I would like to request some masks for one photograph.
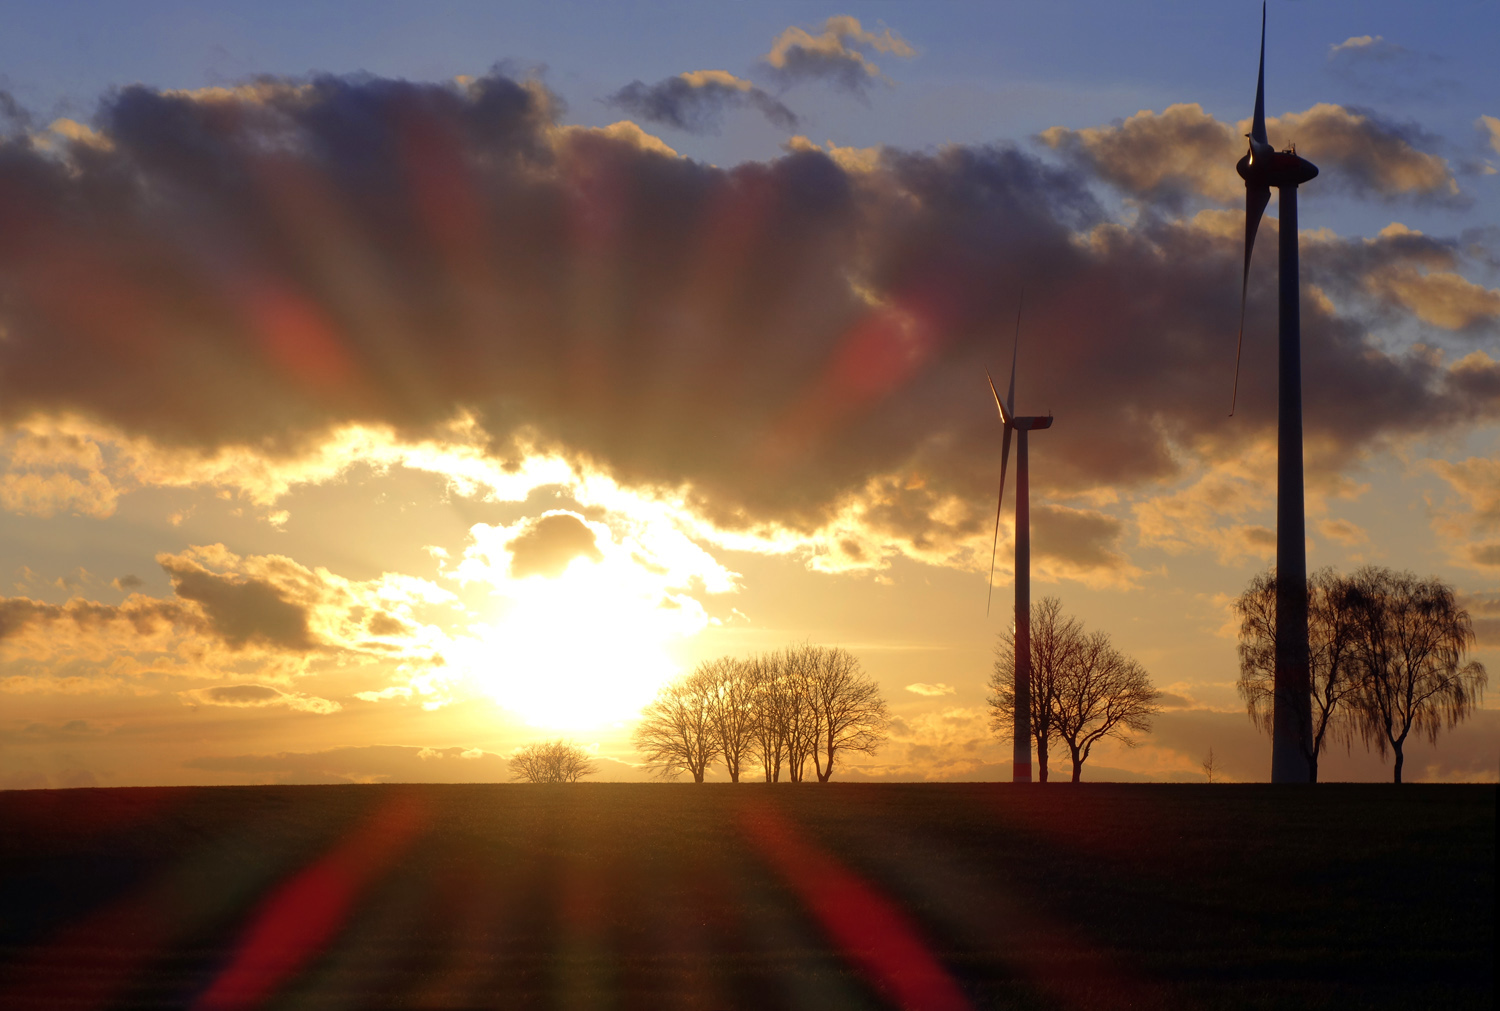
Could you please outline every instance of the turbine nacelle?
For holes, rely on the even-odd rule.
[[[1281,151],[1268,150],[1262,153],[1255,152],[1253,143],[1252,148],[1236,165],[1237,172],[1246,182],[1247,188],[1268,188],[1300,185],[1309,181],[1318,175],[1317,167],[1291,150]]]

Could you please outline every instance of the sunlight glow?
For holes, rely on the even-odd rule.
[[[687,589],[711,579],[728,589],[730,576],[707,556],[671,550],[674,545],[657,543],[653,552],[633,531],[617,538],[605,522],[587,522],[602,556],[597,560],[584,555],[572,558],[558,576],[534,574],[515,579],[509,572],[511,553],[507,547],[531,521],[524,520],[510,527],[474,526],[474,542],[455,574],[466,582],[489,582],[500,601],[501,617],[491,625],[476,626],[457,656],[476,692],[486,694],[536,728],[577,732],[633,719],[661,685],[680,672],[666,649],[671,642],[697,634],[713,620]]]

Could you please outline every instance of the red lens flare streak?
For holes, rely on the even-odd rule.
[[[416,839],[426,822],[427,808],[415,795],[403,793],[391,798],[348,838],[281,885],[260,907],[243,936],[234,957],[193,1006],[201,1011],[220,1011],[256,1007],[325,950],[345,926],[360,897]]]
[[[792,822],[768,803],[747,809],[742,819],[744,830],[766,861],[782,877],[844,955],[900,1007],[917,1011],[957,1011],[971,1007],[956,983],[928,949],[915,927],[897,906],[837,860],[802,837]]]

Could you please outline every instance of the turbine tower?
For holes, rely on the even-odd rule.
[[[1002,464],[990,577],[990,592],[992,596],[994,564],[1012,432],[1018,432],[1017,451],[1014,620],[1015,624],[1013,782],[1028,783],[1032,781],[1031,766],[1030,686],[1031,674],[1029,639],[1029,470],[1028,431],[1045,429],[1051,426],[1053,417],[1017,417],[1014,413],[1016,358],[1019,339],[1020,310],[1018,306],[1016,334],[1010,383],[1007,398],[1003,403],[986,368],[986,374],[1003,426]]]
[[[1263,3],[1260,63],[1249,150],[1235,167],[1246,183],[1246,223],[1240,335],[1237,342],[1234,392],[1230,414],[1234,412],[1251,253],[1258,225],[1268,203],[1272,186],[1279,188],[1279,318],[1276,612],[1273,719],[1272,782],[1310,782],[1312,773],[1306,745],[1311,724],[1305,536],[1300,334],[1297,187],[1318,175],[1317,167],[1297,155],[1293,146],[1277,153],[1267,140],[1264,110],[1265,7]]]

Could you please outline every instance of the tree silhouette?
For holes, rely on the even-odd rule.
[[[1107,633],[1095,632],[1085,636],[1078,649],[1059,671],[1053,720],[1059,738],[1068,746],[1072,761],[1072,783],[1080,782],[1082,767],[1095,743],[1106,737],[1113,737],[1130,748],[1137,743],[1130,734],[1149,731],[1152,716],[1159,711],[1159,693],[1153,688],[1148,674],[1140,664],[1114,647]]]
[[[1394,753],[1394,783],[1402,782],[1405,742],[1413,729],[1435,742],[1441,730],[1455,725],[1470,713],[1482,697],[1488,673],[1479,661],[1464,662],[1464,655],[1475,643],[1470,615],[1457,604],[1452,588],[1438,578],[1419,579],[1412,574],[1367,565],[1348,579],[1348,604],[1354,617],[1358,683],[1354,695],[1356,728],[1367,745],[1373,741],[1383,758],[1388,748]]]
[[[714,727],[711,679],[695,674],[677,680],[662,687],[653,701],[646,706],[633,734],[634,745],[647,757],[647,765],[658,778],[673,779],[685,771],[691,774],[695,783],[702,783],[706,769],[719,749],[719,741]]]
[[[863,672],[857,658],[847,650],[837,647],[802,646],[793,648],[804,654],[803,683],[810,699],[816,732],[811,750],[818,782],[827,782],[832,776],[838,752],[874,753],[884,741],[889,720],[889,710],[876,682]]]
[[[1056,706],[1059,671],[1069,664],[1085,637],[1077,619],[1063,615],[1061,601],[1049,595],[1032,606],[1030,643],[1031,657],[1030,725],[1037,751],[1038,781],[1044,783],[1048,781],[1050,743],[1058,738],[1053,716]],[[1003,739],[1010,739],[1014,729],[1014,680],[1015,660],[1014,629],[1008,629],[1000,635],[995,649],[996,659],[989,680],[992,728]]]
[[[1309,651],[1312,726],[1302,735],[1312,783],[1318,779],[1318,759],[1332,739],[1352,740],[1353,728],[1350,700],[1358,688],[1358,663],[1355,655],[1356,617],[1350,602],[1350,582],[1326,567],[1308,577]],[[1275,697],[1276,613],[1276,575],[1273,567],[1255,575],[1233,606],[1241,620],[1239,635],[1240,674],[1236,685],[1252,720],[1267,734],[1272,733]]]
[[[745,662],[729,657],[722,657],[699,665],[692,676],[701,680],[708,701],[709,719],[719,752],[732,782],[738,783],[744,763],[752,758],[756,747],[756,709],[755,682],[751,668]]]
[[[555,783],[573,783],[584,777],[597,773],[597,765],[585,749],[567,740],[558,739],[552,741],[534,742],[517,749],[510,758],[511,780],[540,784]]]

